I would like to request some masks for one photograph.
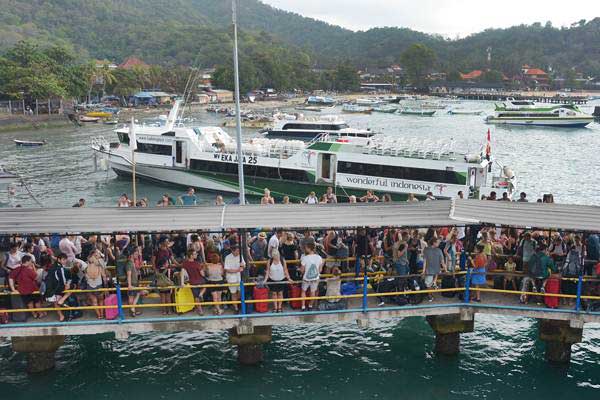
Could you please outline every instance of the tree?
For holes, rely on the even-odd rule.
[[[437,57],[433,51],[433,50],[422,44],[413,44],[401,55],[400,60],[402,65],[405,69],[412,84],[416,87],[420,89],[424,88],[427,75],[431,70]]]
[[[502,82],[503,78],[503,74],[499,71],[495,70],[487,70],[482,74],[482,78],[481,78],[484,82],[493,83],[497,83]]]
[[[352,91],[360,89],[360,80],[357,71],[349,62],[345,62],[338,65],[334,73],[334,89],[342,91]]]

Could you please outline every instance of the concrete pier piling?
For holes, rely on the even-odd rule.
[[[447,315],[434,315],[425,317],[427,321],[436,334],[434,352],[439,355],[455,355],[460,353],[460,334],[463,333],[473,332],[474,326],[474,319],[472,314],[468,315],[456,314],[451,314]]]
[[[12,347],[15,352],[25,353],[27,358],[27,372],[31,374],[36,374],[49,371],[55,367],[55,353],[64,342],[65,336],[31,336],[27,337],[12,337]]]
[[[263,344],[266,344],[270,342],[272,337],[272,326],[258,326],[254,327],[248,324],[240,324],[240,325],[229,330],[229,343],[237,346],[238,352],[238,360],[241,365],[256,365],[264,360],[263,349]]]
[[[540,340],[544,341],[546,346],[545,357],[548,362],[555,363],[566,364],[570,362],[571,356],[571,350],[572,344],[578,343],[582,341],[583,326],[576,326],[579,324],[573,324],[568,321],[553,320],[539,319],[539,336]]]

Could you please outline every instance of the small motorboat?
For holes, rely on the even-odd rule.
[[[91,123],[97,123],[102,118],[98,117],[80,116],[79,120],[80,122]]]
[[[480,115],[484,112],[480,110],[460,110],[456,109],[454,110],[450,110],[449,109],[448,114],[453,115]]]
[[[104,123],[102,124],[109,125],[116,125],[118,124],[118,120],[106,120],[102,122]]]
[[[387,105],[385,106],[374,107],[373,110],[374,112],[385,113],[393,113],[397,112],[398,108],[394,106]]]
[[[31,141],[21,140],[13,139],[14,143],[18,146],[29,147],[36,147],[41,146],[47,144],[47,140],[37,141]]]
[[[401,109],[399,112],[400,114],[405,115],[422,116],[426,116],[430,117],[434,115],[436,111],[434,110],[429,110],[409,109]]]
[[[369,107],[365,107],[353,104],[344,104],[342,107],[342,112],[347,113],[357,113],[370,114],[373,110],[373,109]]]

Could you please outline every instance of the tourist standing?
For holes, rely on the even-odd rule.
[[[23,304],[29,309],[33,310],[40,307],[40,296],[34,293],[38,290],[37,277],[37,272],[35,268],[35,265],[30,255],[24,255],[21,260],[21,264],[12,270],[9,275],[9,286],[13,294],[21,296]],[[43,313],[32,311],[32,314],[35,319],[42,317]]]
[[[191,289],[195,302],[202,303],[204,294],[206,292],[206,288],[197,287],[206,283],[204,268],[200,262],[198,262],[198,255],[197,250],[191,249],[187,251],[187,257],[185,261],[183,261],[182,266],[183,271],[180,275],[180,286],[184,287],[184,270],[188,277],[189,284],[193,286]],[[199,315],[204,315],[202,305],[198,304],[195,309]]]
[[[318,285],[321,271],[325,261],[317,254],[314,252],[316,247],[314,242],[310,242],[305,245],[304,254],[301,259],[300,273],[303,275],[301,291],[302,303],[302,311],[306,311],[306,303],[305,299],[307,296],[317,296]],[[314,300],[308,300],[308,310],[312,310]]]
[[[265,187],[263,196],[261,199],[261,204],[265,205],[268,204],[275,204],[275,200],[271,195],[270,189],[266,188]]]
[[[226,281],[229,284],[228,289],[231,294],[232,301],[240,301],[240,290],[241,274],[246,266],[244,259],[240,255],[240,246],[236,244],[231,247],[231,253],[224,258],[224,265]],[[238,312],[239,308],[238,304],[233,304],[235,311]]]
[[[185,194],[179,197],[179,199],[180,203],[184,206],[196,206],[197,204],[197,197],[196,197],[194,188],[190,187]]]
[[[424,277],[426,287],[429,289],[437,289],[437,282],[438,274],[446,269],[444,258],[442,251],[439,247],[439,239],[433,237],[423,252],[424,264],[422,273]],[[429,301],[433,301],[433,295],[429,292]]]
[[[274,300],[274,313],[282,312],[283,298],[283,294],[285,287],[285,281],[292,283],[285,260],[281,258],[279,251],[276,249],[272,251],[272,256],[268,262],[266,271],[265,284],[267,284],[272,295],[272,299]]]

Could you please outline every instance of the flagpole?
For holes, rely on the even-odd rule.
[[[239,196],[239,205],[246,205],[245,196],[244,171],[243,161],[242,144],[241,118],[240,101],[239,67],[238,60],[238,49],[237,26],[237,11],[236,0],[232,0],[232,17],[234,40],[234,73],[235,95],[236,117],[237,156],[238,160],[238,174]]]
[[[130,134],[131,162],[132,162],[132,188],[133,206],[135,207],[137,203],[136,178],[136,171],[135,152],[137,148],[137,138],[135,130],[135,122],[132,116],[131,123],[129,132]]]

